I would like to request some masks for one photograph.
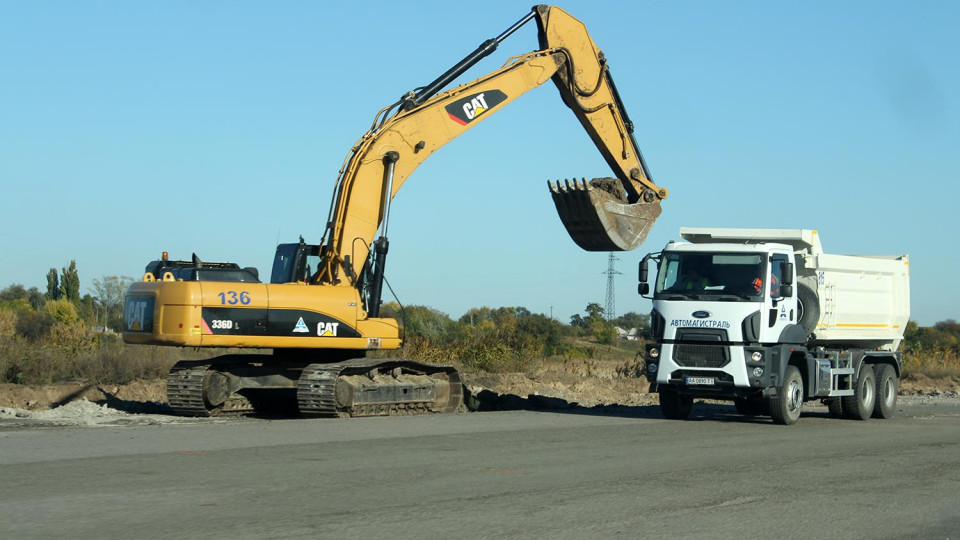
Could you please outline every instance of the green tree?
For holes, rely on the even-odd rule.
[[[45,295],[48,300],[59,300],[62,296],[62,291],[57,270],[55,268],[51,268],[47,274],[47,291]]]
[[[570,324],[574,327],[582,329],[587,327],[587,321],[579,314],[574,314],[571,318]]]
[[[0,302],[5,302],[14,301],[19,299],[28,297],[28,292],[22,284],[13,284],[0,291]]]
[[[617,333],[612,325],[596,323],[590,326],[593,336],[597,343],[606,344],[615,344],[617,337]]]
[[[588,325],[598,322],[604,321],[604,308],[597,303],[591,303],[586,306],[585,311],[587,314],[586,320]]]
[[[92,280],[93,295],[97,302],[97,306],[100,311],[98,324],[102,323],[106,326],[117,331],[122,331],[123,301],[125,292],[134,279],[126,276],[106,276],[101,279]],[[77,302],[78,305],[82,306],[82,302]]]
[[[41,309],[44,304],[45,304],[46,300],[43,293],[41,293],[37,287],[31,287],[27,292],[27,298],[31,306],[35,309]]]
[[[43,307],[43,312],[57,323],[67,325],[72,325],[78,323],[80,319],[75,305],[65,299],[47,301]]]
[[[81,302],[77,307],[80,318],[84,321],[92,325],[98,324],[97,315],[98,304],[95,298],[91,294],[87,293],[81,298]]]
[[[80,303],[80,281],[75,260],[71,260],[69,267],[61,270],[61,285],[62,297],[76,304]]]
[[[426,306],[408,306],[403,309],[402,316],[405,331],[408,337],[422,337],[433,343],[445,343],[452,321],[446,314]]]

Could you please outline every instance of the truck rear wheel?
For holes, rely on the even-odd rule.
[[[777,390],[777,394],[770,398],[769,402],[771,415],[775,423],[783,425],[791,425],[797,422],[800,416],[804,397],[804,391],[803,380],[799,371],[796,367],[791,365],[787,367],[782,385]]]
[[[841,398],[844,415],[848,418],[860,420],[865,420],[869,419],[873,412],[876,399],[876,388],[874,368],[870,365],[864,364],[861,367],[854,390],[854,396],[846,396]]]
[[[841,418],[844,416],[843,411],[843,407],[841,398],[833,398],[825,400],[830,415],[835,418]]]
[[[880,364],[875,367],[876,385],[876,394],[875,403],[872,416],[875,418],[889,419],[893,417],[896,411],[898,388],[899,382],[893,367],[887,364]]]
[[[666,419],[681,420],[686,419],[689,415],[691,411],[693,403],[693,398],[689,396],[684,396],[680,394],[674,389],[666,387],[661,387],[659,391],[659,398],[660,408],[663,415]]]

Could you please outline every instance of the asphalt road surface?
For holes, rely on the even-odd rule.
[[[0,538],[207,538],[667,538],[687,537],[710,538],[960,538],[960,405],[934,401],[902,405],[897,419],[861,422],[828,418],[823,408],[807,413],[797,425],[786,427],[734,415],[733,407],[697,405],[692,421],[666,421],[654,407],[548,412],[523,411],[346,420],[253,419],[205,420],[171,424],[71,427],[0,423]]]

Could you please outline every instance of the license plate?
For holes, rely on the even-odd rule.
[[[691,385],[715,385],[715,378],[701,377],[687,377],[686,380],[686,384]]]

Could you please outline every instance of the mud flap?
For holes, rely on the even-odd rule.
[[[572,186],[568,179],[563,187],[559,181],[554,185],[548,181],[549,187],[560,218],[574,242],[586,251],[627,251],[635,249],[643,243],[651,227],[661,213],[659,198],[648,203],[640,202],[627,205],[624,195],[609,189],[611,179],[600,178],[590,182],[573,180]]]

